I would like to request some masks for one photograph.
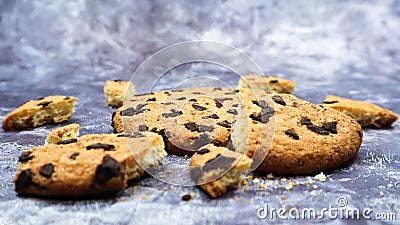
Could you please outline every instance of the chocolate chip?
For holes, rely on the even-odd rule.
[[[111,127],[115,128],[114,127],[114,118],[116,114],[116,112],[115,110],[112,114],[111,123]]]
[[[336,100],[333,101],[323,101],[324,104],[334,104],[340,102]]]
[[[337,122],[329,122],[324,124],[323,123],[322,127],[329,132],[333,134],[337,134]]]
[[[236,109],[230,109],[226,111],[228,112],[227,113],[234,115],[238,115],[238,113]]]
[[[192,94],[200,95],[204,94],[201,92],[192,92]]]
[[[139,131],[147,131],[148,129],[149,128],[145,125],[139,125]]]
[[[72,156],[68,157],[73,160],[77,159],[75,158],[81,153],[76,152],[70,155]]]
[[[193,99],[193,98],[188,101],[192,102],[197,102],[197,99]]]
[[[216,124],[226,128],[231,128],[231,123],[229,121],[225,120],[220,122],[219,122]]]
[[[219,108],[223,107],[223,104],[220,102],[216,100],[215,101],[216,107]]]
[[[277,95],[273,96],[272,99],[273,99],[275,103],[285,106],[286,106],[286,104],[282,97]]]
[[[136,109],[132,107],[130,107],[126,109],[121,111],[120,114],[122,116],[130,116],[137,115],[144,112],[146,110],[142,109]]]
[[[304,117],[302,117],[300,121],[301,125],[312,125],[311,119]]]
[[[215,98],[216,101],[222,102],[230,100],[233,100],[233,98]]]
[[[199,131],[202,132],[212,132],[214,129],[214,127],[210,125],[211,126],[201,125],[199,127]]]
[[[72,138],[70,139],[62,140],[58,142],[57,141],[57,145],[64,144],[69,144],[77,142],[77,138]]]
[[[280,81],[276,80],[271,80],[268,82],[273,84],[274,83],[278,83]]]
[[[86,146],[87,151],[88,150],[101,148],[105,150],[106,151],[113,151],[115,147],[114,145],[106,144],[98,143],[97,143],[90,145]]]
[[[364,137],[363,136],[361,131],[359,130],[357,130],[357,133],[360,138]]]
[[[227,157],[219,154],[213,159],[208,160],[204,166],[203,167],[203,171],[206,172],[217,169],[230,169],[232,165],[232,163],[236,161],[236,159],[235,158]]]
[[[42,102],[37,104],[37,106],[47,107],[51,102],[52,104],[52,101],[44,101]]]
[[[175,117],[183,114],[182,111],[174,110],[176,109],[171,109],[171,113],[162,113],[162,116],[166,118],[173,117]]]
[[[120,172],[121,165],[113,158],[108,155],[107,155],[103,157],[103,159],[102,164],[98,165],[96,169],[94,183],[97,184],[102,185],[112,178],[115,177],[119,176]]]
[[[156,101],[156,98],[154,97],[153,98],[149,98],[145,101],[149,102],[152,101]]]
[[[199,167],[195,167],[191,169],[190,170],[190,175],[191,179],[195,182],[198,182],[202,175],[202,172],[200,168]]]
[[[197,104],[192,104],[192,106],[195,110],[199,111],[203,111],[207,109],[206,107],[201,106]]]
[[[259,113],[254,114],[250,115],[250,118],[254,120],[262,123],[266,123],[268,122],[270,117],[275,113],[275,110],[271,107],[263,100],[259,101],[257,103],[261,108],[261,112]]]
[[[120,82],[125,80],[119,79],[115,79],[114,82]]]
[[[240,104],[234,104],[231,106],[236,107]]]
[[[176,103],[171,102],[164,102],[160,104],[165,105],[172,105]]]
[[[204,148],[197,151],[197,153],[201,155],[205,154],[210,152],[210,150],[206,148]]]
[[[17,179],[15,182],[15,188],[17,192],[23,191],[25,189],[31,185],[32,181],[32,174],[30,169],[26,169],[28,170],[22,170]]]
[[[43,96],[39,96],[36,100],[43,100],[45,98]]]
[[[325,130],[324,128],[316,125],[314,125],[310,124],[312,125],[307,125],[307,127],[309,130],[318,134],[325,135],[329,135],[329,131]]]
[[[208,136],[209,135],[202,133],[199,137],[195,139],[194,144],[194,148],[197,149],[198,149],[205,145],[209,144],[211,141]]]
[[[183,92],[183,89],[173,89],[175,90],[171,90],[171,92]]]
[[[23,151],[19,157],[19,162],[23,163],[28,161],[34,158],[34,157],[35,156],[31,155],[31,151],[24,151],[24,153]]]
[[[185,194],[187,195],[183,195],[182,198],[183,201],[187,201],[191,200],[192,196],[189,194]]]
[[[289,129],[285,131],[285,134],[292,138],[296,140],[298,140],[301,138],[295,133],[294,129]]]
[[[187,98],[185,97],[180,97],[175,100],[185,100]]]
[[[234,90],[234,92],[239,93],[240,91],[241,90],[238,89]]]
[[[40,168],[39,172],[40,174],[41,175],[47,178],[50,178],[54,171],[54,166],[50,163],[44,165]]]
[[[139,104],[136,106],[136,110],[139,110],[146,106],[146,104]]]
[[[145,135],[139,132],[134,132],[134,133],[129,135],[128,137],[137,138],[145,137]]]
[[[169,93],[171,92],[166,91],[163,93],[166,94],[168,96],[172,95]]]
[[[221,118],[217,115],[215,114],[211,114],[213,115],[203,116],[202,119],[210,119],[208,118],[217,119]]]
[[[213,91],[222,91],[222,88],[217,87],[213,89],[215,90]]]
[[[185,128],[191,131],[192,132],[199,131],[199,126],[195,123],[193,122],[189,122],[184,124]]]
[[[254,100],[253,99],[252,103],[258,106],[260,106],[259,102]]]
[[[66,96],[65,98],[64,96],[64,100],[68,100],[72,98],[70,96]]]

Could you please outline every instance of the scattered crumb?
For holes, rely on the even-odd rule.
[[[242,200],[242,197],[235,197],[235,201],[238,202]]]
[[[145,194],[144,194],[139,197],[143,200],[147,199],[147,195]]]
[[[248,184],[247,180],[243,179],[241,183],[241,185],[247,185]]]
[[[260,179],[256,178],[252,181],[255,183],[259,183],[260,181]]]
[[[322,171],[321,173],[315,176],[314,179],[320,181],[321,182],[325,182],[326,181],[326,177],[323,173]]]
[[[313,185],[313,188],[316,189],[319,187],[317,185]]]
[[[172,174],[172,169],[171,171],[170,169],[165,172],[168,174]]]
[[[247,178],[249,179],[253,179],[253,176],[252,175],[248,175]]]
[[[266,189],[268,187],[264,184],[260,184],[259,187],[259,188]]]
[[[174,158],[178,157],[176,155],[172,155],[173,159]]]
[[[267,179],[273,179],[274,177],[272,173],[268,173],[267,175]]]
[[[188,155],[184,155],[184,158],[187,159],[188,157]]]
[[[288,180],[286,178],[282,178],[281,181],[282,182],[286,182]]]
[[[283,195],[282,196],[281,194],[280,199],[284,201],[288,199]]]
[[[163,190],[166,191],[170,189],[168,187],[164,187]]]
[[[290,182],[291,183],[287,183],[285,186],[285,188],[288,192],[289,191],[293,188],[293,184]]]
[[[160,178],[165,178],[166,176],[167,175],[163,174],[158,177]]]

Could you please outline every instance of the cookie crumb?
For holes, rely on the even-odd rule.
[[[286,184],[285,187],[286,190],[289,191],[293,188],[293,184],[290,182]]]
[[[192,199],[192,196],[189,194],[184,195],[182,197],[182,201],[188,201]]]
[[[143,200],[147,199],[147,195],[145,194],[143,194],[139,197]]]
[[[314,179],[320,181],[321,182],[325,182],[326,181],[326,177],[322,171],[321,173],[315,176]]]
[[[268,173],[267,175],[267,179],[273,179],[274,177],[272,173]]]

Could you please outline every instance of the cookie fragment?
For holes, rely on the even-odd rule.
[[[69,144],[77,141],[77,139],[79,135],[79,125],[75,123],[68,125],[53,129],[54,130],[50,131],[46,138],[45,145],[50,144]]]
[[[239,81],[238,88],[247,88],[255,90],[255,89],[262,90],[268,93],[278,94],[282,93],[286,93],[289,94],[293,92],[296,83],[290,80],[275,77],[271,76],[251,75],[245,75],[247,76],[242,76]]]
[[[113,81],[107,80],[103,89],[105,97],[106,104],[113,107],[121,107],[125,98],[129,98],[135,95],[136,91],[133,83],[128,81],[124,81],[120,79],[118,79]]]

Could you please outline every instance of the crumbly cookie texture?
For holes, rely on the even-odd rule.
[[[28,101],[5,116],[5,117],[2,123],[2,128],[7,131],[27,128],[40,126],[47,123],[59,123],[68,120],[74,112],[74,108],[76,99],[75,97],[62,96],[56,95],[58,96],[49,96],[45,98],[41,97],[35,100]]]
[[[242,179],[241,173],[248,171],[252,160],[245,155],[229,150],[224,147],[219,147],[209,144],[210,145],[204,146],[193,155],[190,162],[190,175],[193,181],[207,194],[212,198],[216,198],[220,197],[230,190],[236,188]]]
[[[117,80],[112,81],[107,79],[104,89],[106,104],[113,107],[118,107],[122,106],[123,103],[125,98],[129,98],[135,95],[136,91],[133,83],[129,81]]]
[[[14,179],[15,187],[15,191],[21,194],[28,195],[61,197],[72,196],[78,197],[109,192],[113,192],[120,191],[127,187],[130,180],[139,178],[144,172],[144,169],[154,165],[158,165],[166,154],[161,136],[153,133],[141,133],[140,132],[125,134],[101,134],[83,135],[79,140],[73,139],[56,144],[51,144],[33,148],[28,151],[23,152],[19,158],[20,163]]]
[[[389,127],[398,119],[397,115],[393,112],[389,110],[385,109],[374,104],[360,101],[353,100],[332,95],[327,95],[323,103],[325,107],[328,107],[344,113],[353,118],[358,122],[361,126],[366,127],[378,128]]]
[[[289,80],[276,77],[272,76],[250,75],[247,75],[240,78],[238,88],[244,88],[259,89],[264,91],[268,93],[285,93],[289,94],[293,92],[296,84],[294,81]]]
[[[355,156],[362,142],[362,130],[360,125],[351,117],[322,105],[315,105],[288,94],[272,95],[273,105],[267,96],[257,100],[249,98],[243,98],[245,103],[239,110],[239,115],[231,136],[232,141],[236,151],[243,152],[257,163],[251,167],[261,171],[291,175],[314,174],[335,169]],[[241,94],[246,95],[249,89],[241,89]],[[267,156],[264,158],[259,156],[258,154]]]
[[[218,146],[227,146],[229,141],[229,135],[233,124],[237,115],[236,109],[241,102],[237,94],[237,90],[228,88],[188,88],[157,92],[141,95],[134,96],[126,101],[123,106],[116,110],[112,117],[112,125],[117,133],[122,132],[149,131],[161,134],[166,142],[166,150],[172,154],[183,154],[191,155],[202,146],[212,143]]]
[[[79,125],[75,123],[53,129],[48,135],[46,141],[45,140],[45,145],[50,144],[56,144],[62,141],[68,140],[71,139],[77,139],[79,135]]]

